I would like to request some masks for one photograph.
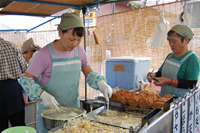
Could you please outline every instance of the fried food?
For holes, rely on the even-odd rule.
[[[148,109],[152,106],[150,105],[153,104],[153,99],[151,97],[147,97],[145,98],[141,98],[139,101],[139,107],[146,109]]]
[[[55,133],[101,133],[99,132],[104,133],[129,133],[129,130],[120,128],[116,128],[109,126],[98,123],[92,122],[88,120],[78,120],[74,122],[60,130],[59,130]]]
[[[141,122],[142,118],[142,116],[129,113],[122,112],[115,110],[109,110],[109,115],[106,115],[106,113],[101,113],[97,115],[94,116],[95,121],[101,122],[104,123],[113,125],[125,128],[128,128],[132,126],[134,128],[138,126]]]
[[[135,97],[131,97],[133,98],[128,99],[128,105],[133,107],[137,107],[138,105],[139,98]]]
[[[169,99],[175,96],[176,95],[171,94],[167,94],[162,97],[164,97],[168,100]]]
[[[152,94],[152,93],[160,95],[157,93],[159,92],[157,92],[152,88],[151,88],[149,84],[146,84],[143,89],[147,91]]]
[[[121,90],[117,92],[112,94],[111,100],[113,100],[132,107],[138,107],[146,109],[150,109],[151,108],[153,109],[158,108],[162,108],[165,102],[171,98],[175,96],[171,94],[167,94],[162,97],[156,92],[155,93],[153,88],[152,88],[147,84],[146,86],[145,84],[144,90],[140,92],[137,95],[135,92],[126,90],[127,89],[121,89]]]

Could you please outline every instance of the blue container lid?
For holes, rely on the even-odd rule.
[[[142,61],[151,60],[151,57],[141,57],[127,56],[123,56],[119,57],[115,57],[107,58],[106,61],[117,61],[130,62],[138,62]]]

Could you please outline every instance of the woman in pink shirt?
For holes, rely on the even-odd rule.
[[[108,102],[112,94],[112,88],[105,82],[105,78],[92,70],[92,69],[89,65],[85,52],[83,48],[80,44],[82,38],[83,38],[85,30],[82,20],[77,13],[64,13],[61,17],[61,21],[58,27],[59,36],[60,38],[40,49],[33,59],[29,67],[23,77],[20,78],[20,82],[23,87],[29,96],[30,100],[39,100],[38,122],[37,127],[37,132],[47,132],[47,129],[44,127],[42,118],[40,114],[43,109],[48,108],[55,108],[59,110],[58,105],[65,106],[76,107],[80,107],[79,94],[78,89],[79,85],[79,81],[81,70],[86,77],[87,82],[91,87],[95,89],[100,91],[105,97]],[[38,77],[40,74],[42,77],[41,85],[35,83],[34,79]]]

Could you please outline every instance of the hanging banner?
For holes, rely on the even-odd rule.
[[[187,133],[187,126],[188,122],[187,124],[188,120],[188,97],[186,97],[183,99],[183,103],[181,104],[182,108],[182,133]]]
[[[189,107],[188,118],[189,116],[188,123],[188,132],[186,133],[194,133],[194,108],[195,110],[194,106],[195,102],[194,101],[194,95],[192,94],[189,99]]]
[[[174,110],[173,113],[173,133],[180,133],[181,131],[181,106],[179,105],[177,105]]]
[[[200,94],[199,89],[195,94],[195,111],[194,109],[195,113],[195,133],[199,133],[200,131],[199,127],[200,128],[199,118],[200,116],[199,117],[200,113],[199,107],[200,99]]]

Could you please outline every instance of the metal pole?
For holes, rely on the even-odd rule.
[[[112,12],[114,15],[115,11],[115,3],[112,3]]]
[[[83,22],[85,27],[85,18],[86,8],[82,8],[83,18]],[[85,79],[85,101],[87,101],[87,89],[86,76]],[[86,34],[84,34],[84,48],[86,52]]]

